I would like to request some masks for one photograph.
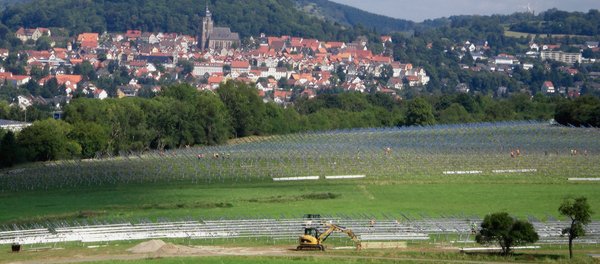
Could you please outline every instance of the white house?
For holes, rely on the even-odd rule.
[[[205,75],[207,73],[210,75],[217,73],[222,73],[223,71],[223,63],[194,63],[194,68],[192,72],[192,75],[196,77]]]
[[[94,90],[93,93],[95,99],[98,99],[102,100],[108,98],[108,95],[106,91],[102,89],[98,88]]]
[[[261,71],[261,73],[260,77],[267,78],[270,76],[274,77],[277,81],[278,80],[282,78],[289,78],[289,74],[286,68],[281,68],[269,67],[266,71],[264,70]]]
[[[494,58],[494,61],[496,65],[511,65],[518,64],[519,62],[514,56],[506,54],[499,54],[498,56]]]

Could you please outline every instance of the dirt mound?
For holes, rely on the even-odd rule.
[[[158,251],[167,244],[164,241],[160,240],[151,240],[149,241],[143,242],[127,250],[130,252],[138,254],[150,253],[154,253]]]
[[[163,255],[186,254],[192,254],[196,253],[194,248],[186,247],[188,246],[175,245],[171,243],[167,243],[167,244],[161,247],[156,253]]]
[[[135,254],[148,254],[152,253],[153,254],[163,255],[186,254],[192,254],[197,253],[197,249],[185,246],[177,245],[170,243],[166,243],[161,240],[152,240],[143,242],[127,250]]]

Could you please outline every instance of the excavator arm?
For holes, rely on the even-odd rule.
[[[319,241],[324,242],[334,231],[338,231],[347,234],[355,243],[358,251],[359,250],[361,249],[361,242],[351,229],[349,229],[334,224],[328,223],[324,224],[329,228],[319,236]]]

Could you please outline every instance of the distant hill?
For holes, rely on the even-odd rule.
[[[205,12],[205,1],[191,0],[109,0],[104,1],[82,0],[34,0],[30,2],[17,4],[10,6],[0,13],[0,21],[5,25],[14,30],[20,26],[29,27],[62,27],[70,30],[72,35],[85,31],[104,32],[122,32],[128,29],[136,29],[147,31],[175,32],[189,34],[198,34],[201,20]],[[208,3],[216,24],[231,27],[233,31],[238,32],[243,36],[257,35],[261,33],[276,35],[289,35],[327,39],[352,40],[356,33],[339,25],[317,19],[295,8],[296,3],[292,0],[210,0]],[[13,2],[16,0],[0,0]]]
[[[326,0],[295,0],[299,8],[300,9],[314,16],[341,24],[347,26],[354,26],[361,25],[366,28],[371,29],[375,29],[381,33],[385,33],[407,31],[413,30],[416,24],[415,22],[374,14],[360,9]]]
[[[6,8],[7,6],[19,3],[21,3],[26,2],[31,0],[0,0],[0,11]]]

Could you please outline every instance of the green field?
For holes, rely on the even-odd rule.
[[[457,182],[419,184],[372,181],[357,181],[334,183],[325,182],[305,183],[274,183],[235,185],[191,186],[157,186],[153,185],[129,186],[91,190],[79,190],[2,194],[0,209],[3,213],[0,219],[3,223],[18,221],[36,222],[48,219],[96,217],[111,219],[164,218],[178,219],[187,217],[209,219],[224,217],[236,218],[245,217],[300,217],[306,213],[320,213],[325,215],[366,213],[377,216],[383,213],[392,215],[402,213],[415,216],[422,214],[437,217],[444,215],[464,215],[481,217],[489,212],[506,211],[522,217],[530,215],[543,219],[548,215],[557,217],[557,208],[563,198],[570,195],[586,195],[594,206],[600,203],[599,184],[556,184],[522,183],[528,181],[524,176],[522,181],[514,180],[502,184]]]

